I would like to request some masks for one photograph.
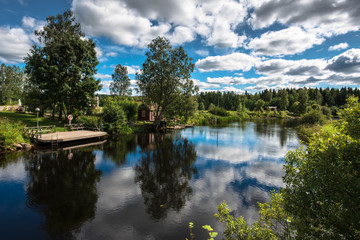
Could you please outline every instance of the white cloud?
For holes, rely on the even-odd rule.
[[[31,40],[28,34],[21,28],[0,27],[0,61],[7,64],[12,64],[16,63],[23,62],[23,59],[29,51],[32,46]]]
[[[195,50],[195,53],[200,56],[205,57],[203,56],[208,56],[209,55],[209,51],[207,50],[201,49],[199,50]]]
[[[268,0],[264,1],[252,1],[249,3],[253,5],[254,9],[248,22],[256,29],[264,28],[269,26],[276,22],[286,25],[301,26],[308,30],[314,30],[325,36],[331,36],[359,30],[360,14],[359,16],[360,6],[358,0],[329,0],[325,1],[311,0],[283,0],[273,1]]]
[[[236,88],[232,86],[228,87],[221,88],[223,89],[220,91],[227,92],[233,92],[239,94],[244,94],[245,92],[244,90]]]
[[[198,60],[195,65],[199,70],[201,72],[224,71],[231,71],[238,70],[249,71],[254,65],[258,60],[258,59],[252,56],[242,53],[232,53],[232,54],[220,56],[212,56],[202,59]]]
[[[226,76],[224,77],[212,78],[208,77],[207,80],[208,83],[214,84],[231,85],[242,84],[246,84],[248,80],[242,77],[234,77]]]
[[[135,65],[131,66],[126,66],[127,68],[128,74],[133,74],[140,73],[140,71],[141,71],[139,66],[134,66]]]
[[[112,79],[112,76],[108,74],[97,73],[93,76],[96,78],[105,79]]]
[[[272,75],[280,75],[303,76],[319,76],[325,74],[324,70],[327,64],[325,60],[321,59],[305,60],[307,59],[297,60],[273,59],[261,62],[259,62],[255,65],[255,69],[258,74]]]
[[[182,1],[172,0],[165,1],[151,0],[147,1],[139,0],[126,0],[112,1],[90,0],[74,0],[72,4],[72,10],[74,11],[76,18],[81,24],[85,32],[92,36],[104,36],[110,38],[113,42],[127,46],[133,46],[143,48],[153,39],[158,36],[165,36],[171,40],[172,44],[177,45],[195,40],[197,35],[201,36],[207,45],[223,48],[236,48],[241,46],[246,36],[238,35],[235,31],[238,25],[243,22],[247,14],[247,7],[244,3],[231,0],[218,1],[186,0]]]
[[[329,47],[329,51],[335,51],[345,49],[349,47],[348,43],[344,42],[346,43],[342,43],[332,46]]]
[[[119,54],[115,52],[109,52],[105,54],[105,56],[110,57],[115,57]]]
[[[285,55],[289,55],[303,52],[308,49],[312,48],[314,45],[318,45],[322,43],[325,39],[323,37],[319,37],[316,33],[307,32],[299,27],[291,27],[278,31],[268,32],[261,35],[260,38],[254,38],[248,43],[247,48],[251,49],[258,55],[274,56]]]
[[[344,73],[346,74],[359,73],[360,71],[360,49],[350,49],[343,53],[337,56],[336,56],[329,61],[329,64],[326,69],[336,72]]]
[[[215,84],[203,82],[199,80],[196,79],[192,79],[192,80],[194,84],[194,85],[198,86],[200,90],[211,89],[219,88],[220,86],[219,84]]]
[[[103,55],[103,53],[102,49],[96,46],[95,49],[96,53],[96,57],[99,59],[101,59]]]

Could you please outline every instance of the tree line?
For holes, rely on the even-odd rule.
[[[208,110],[212,106],[216,106],[230,111],[234,111],[238,109],[240,104],[251,111],[265,109],[270,106],[277,107],[278,110],[286,110],[297,114],[301,114],[305,113],[311,109],[316,109],[320,107],[325,107],[329,111],[334,114],[338,108],[342,108],[346,103],[346,99],[351,96],[355,96],[360,97],[360,89],[356,88],[342,87],[344,88],[301,88],[297,89],[291,88],[286,88],[278,90],[267,89],[258,93],[250,94],[246,92],[243,94],[237,94],[233,92],[202,92],[197,95],[197,99],[199,106],[199,110]]]

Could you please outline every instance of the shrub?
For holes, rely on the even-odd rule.
[[[300,123],[303,124],[313,125],[316,124],[322,125],[326,122],[326,118],[324,114],[321,111],[317,110],[311,110],[311,111],[302,115],[300,119]]]
[[[19,123],[9,121],[8,119],[4,118],[0,120],[0,149],[3,150],[11,148],[14,144],[26,142],[23,136],[23,125]]]
[[[81,115],[75,119],[79,123],[83,124],[85,128],[95,128],[93,127],[99,128],[101,124],[100,118],[97,116],[92,115],[92,116]]]
[[[229,116],[229,114],[226,109],[225,109],[218,107],[214,106],[208,111],[211,113],[215,115],[222,116]]]
[[[119,101],[114,101],[114,100],[110,98],[104,103],[103,114],[103,120],[104,126],[107,131],[108,132],[112,134],[117,134],[121,132],[122,132],[123,125],[126,123],[126,116],[124,111],[122,107],[118,102]]]

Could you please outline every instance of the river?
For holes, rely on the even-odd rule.
[[[218,205],[225,200],[234,211],[235,216],[242,215],[250,223],[258,219],[258,203],[269,200],[269,191],[278,189],[284,185],[282,181],[284,157],[287,151],[296,149],[300,144],[292,123],[271,121],[235,123],[221,127],[199,126],[164,135],[148,134],[139,134],[123,137],[116,141],[110,140],[93,146],[55,151],[42,150],[8,154],[0,156],[0,239],[182,239],[189,238],[189,222],[194,222],[195,239],[206,239],[208,233],[200,226],[208,224],[221,234],[224,226],[213,217]]]

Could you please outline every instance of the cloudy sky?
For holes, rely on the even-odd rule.
[[[202,91],[220,90],[242,93],[246,90],[251,93],[269,88],[298,87],[360,87],[360,0],[354,0],[180,0],[23,0],[0,0],[0,63],[23,65],[23,58],[36,40],[33,31],[42,27],[46,22],[46,17],[55,15],[71,8],[87,37],[91,38],[97,43],[97,55],[100,61],[96,77],[101,79],[104,87],[101,93],[109,93],[108,88],[115,65],[120,64],[127,66],[130,78],[134,80],[136,72],[141,68],[148,43],[158,36],[166,36],[174,46],[183,46],[189,55],[194,59],[195,67],[192,78]]]

